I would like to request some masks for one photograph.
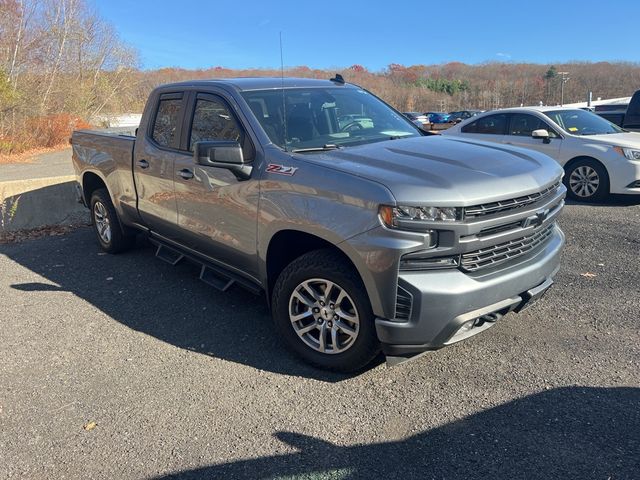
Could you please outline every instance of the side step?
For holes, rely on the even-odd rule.
[[[156,253],[156,257],[168,263],[173,266],[177,265],[184,257],[184,255],[162,244],[158,243],[158,247]]]
[[[237,284],[254,294],[259,295],[262,291],[261,287],[255,283],[222,267],[213,264],[195,255],[184,253],[178,249],[167,245],[156,238],[150,237],[151,243],[157,246],[156,257],[174,266],[184,259],[186,259],[201,266],[199,279],[205,283],[223,292],[227,291],[232,285]]]
[[[229,277],[221,272],[216,271],[210,267],[202,265],[200,275],[199,277],[201,281],[221,291],[226,291],[235,283],[234,279]]]

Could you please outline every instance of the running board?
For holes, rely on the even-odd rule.
[[[170,246],[156,238],[152,237],[150,239],[151,243],[157,246],[156,257],[174,266],[184,259],[200,265],[200,270],[199,279],[208,285],[213,287],[223,292],[227,291],[230,287],[236,284],[258,296],[262,291],[261,287],[255,283],[222,267],[213,264],[193,254],[183,253],[180,249]]]
[[[202,265],[200,274],[199,279],[205,283],[223,292],[227,291],[235,282],[234,279],[229,277],[225,274],[221,272],[217,272],[210,267]]]
[[[156,257],[168,263],[173,266],[177,265],[184,257],[184,255],[177,251],[170,248],[165,245],[158,243],[158,247],[156,253]]]

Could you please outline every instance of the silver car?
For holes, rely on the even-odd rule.
[[[522,107],[487,112],[471,118],[443,132],[441,134],[492,142],[535,150],[546,154],[558,161],[565,169],[564,183],[567,187],[569,197],[577,200],[590,201],[601,200],[609,194],[640,194],[640,133],[628,132],[593,113],[580,109],[556,107]]]

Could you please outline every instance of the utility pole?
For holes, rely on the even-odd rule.
[[[566,82],[570,79],[567,75],[570,73],[568,72],[557,72],[557,74],[561,76],[561,106],[563,106],[564,102],[564,86]]]

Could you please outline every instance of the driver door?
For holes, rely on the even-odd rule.
[[[193,92],[190,97],[184,138],[182,144],[182,155],[176,159],[174,169],[174,180],[180,243],[225,265],[234,267],[251,274],[257,274],[256,247],[256,230],[259,189],[256,179],[239,180],[229,169],[200,165],[195,162],[193,153],[195,142],[216,140],[237,141],[246,146],[243,150],[246,161],[251,161],[255,151],[244,129],[226,100],[215,94]]]
[[[511,117],[508,133],[503,140],[505,144],[536,150],[557,160],[562,143],[562,137],[543,120],[533,115],[524,113],[513,113]],[[533,130],[544,129],[549,132],[549,141],[545,142],[541,139],[531,137]]]

